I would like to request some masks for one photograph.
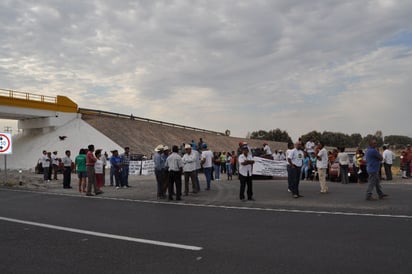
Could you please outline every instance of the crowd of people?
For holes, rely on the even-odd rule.
[[[358,183],[368,182],[368,187],[366,193],[366,200],[377,200],[372,197],[372,192],[375,187],[379,200],[389,195],[383,193],[380,181],[384,179],[389,181],[393,179],[392,170],[392,164],[396,157],[394,153],[389,146],[382,146],[382,153],[377,146],[376,138],[369,141],[369,145],[365,152],[358,148],[352,160],[343,147],[331,151],[327,151],[322,142],[315,143],[312,137],[304,146],[300,140],[294,144],[290,144],[286,154],[288,163],[287,167],[288,177],[288,190],[294,198],[304,197],[299,193],[299,182],[304,179],[308,180],[310,176],[319,178],[320,194],[328,194],[329,190],[327,182],[328,173],[330,168],[333,163],[337,162],[340,169],[340,177],[342,184],[349,184],[349,167],[352,162],[351,168],[356,174]],[[410,178],[411,174],[411,169],[410,165],[412,158],[412,151],[409,144],[401,155],[401,164],[402,178]],[[382,169],[383,167],[385,174],[383,178]]]
[[[153,157],[155,174],[157,185],[157,195],[158,199],[181,200],[183,195],[195,194],[201,191],[199,180],[199,173],[203,172],[206,183],[205,191],[210,190],[212,181],[220,181],[222,176],[227,176],[227,180],[233,180],[233,176],[239,176],[241,187],[240,199],[245,200],[244,192],[247,186],[247,196],[248,200],[253,200],[252,183],[252,156],[246,142],[241,142],[237,151],[217,152],[212,152],[201,138],[198,143],[193,141],[180,147],[173,145],[171,151],[167,145],[159,145],[154,149],[155,153]],[[53,179],[58,180],[59,170],[63,175],[63,188],[72,188],[71,181],[72,172],[76,174],[78,179],[78,191],[88,196],[98,195],[103,193],[102,187],[107,186],[115,187],[117,189],[130,187],[128,182],[129,168],[131,157],[129,147],[125,147],[123,153],[119,154],[118,150],[111,151],[111,156],[99,149],[95,150],[94,145],[90,145],[86,148],[81,148],[77,156],[72,160],[71,151],[67,150],[62,158],[57,156],[57,150],[52,153],[44,150],[38,164],[42,169],[44,182],[49,182]],[[110,175],[108,185],[105,181],[106,165],[110,165]],[[184,188],[182,194],[182,176],[184,181]]]
[[[57,155],[58,151],[54,151],[53,154],[44,150],[38,164],[42,166],[43,178],[44,182],[51,182],[52,172],[54,175],[53,179],[58,181],[58,171],[61,170],[63,175],[63,188],[72,188],[71,183],[71,173],[77,174],[78,180],[78,191],[88,196],[98,195],[103,193],[102,189],[106,184],[105,179],[106,167],[109,162],[110,166],[110,186],[118,188],[129,188],[128,178],[130,158],[129,147],[124,147],[124,153],[119,155],[118,150],[111,151],[111,158],[105,151],[103,154],[102,149],[95,150],[93,143],[86,148],[81,148],[73,161],[71,158],[71,150],[65,150],[65,156],[60,159]]]
[[[183,144],[181,148],[175,145],[170,152],[168,146],[160,144],[155,148],[154,163],[155,174],[157,185],[157,197],[160,199],[181,200],[183,195],[188,196],[191,188],[191,193],[195,194],[201,191],[199,180],[199,174],[202,170],[205,177],[206,185],[205,191],[210,191],[212,179],[219,182],[221,174],[227,174],[227,180],[232,180],[234,175],[238,174],[241,186],[239,196],[241,200],[245,200],[245,188],[247,185],[247,195],[249,200],[253,200],[252,181],[251,179],[252,175],[251,168],[252,164],[251,155],[249,155],[249,148],[246,143],[239,144],[238,154],[234,151],[230,152],[212,152],[207,145],[201,138],[199,143],[194,142]],[[245,171],[246,166],[250,166],[250,171]],[[184,186],[182,182],[182,176],[184,180]]]
[[[167,145],[159,145],[154,149],[155,153],[153,157],[158,199],[181,200],[183,195],[195,194],[201,191],[199,180],[199,173],[203,172],[206,183],[205,191],[210,190],[212,181],[221,181],[221,175],[226,175],[228,180],[232,180],[234,176],[238,176],[240,183],[239,200],[253,200],[252,168],[254,163],[252,156],[251,149],[246,142],[240,142],[237,150],[229,152],[212,152],[201,138],[198,143],[192,141],[181,146],[173,145],[171,151]],[[395,155],[388,146],[384,146],[382,155],[372,141],[364,153],[361,149],[357,150],[353,160],[349,158],[344,148],[328,151],[322,142],[316,142],[312,138],[304,145],[300,140],[294,144],[289,144],[285,154],[282,150],[277,150],[273,153],[267,143],[263,143],[260,156],[276,160],[287,160],[288,190],[294,199],[303,197],[299,190],[299,181],[319,179],[321,194],[328,194],[329,190],[327,182],[328,171],[331,163],[339,162],[341,180],[344,185],[348,183],[349,164],[353,162],[353,168],[357,171],[358,182],[369,182],[367,194],[367,199],[371,199],[371,188],[375,187],[380,198],[385,197],[379,183],[382,178],[381,170],[383,166],[387,180],[392,180],[392,166]],[[60,159],[57,155],[57,151],[51,152],[44,151],[40,161],[43,168],[43,178],[45,182],[58,179],[58,171],[61,170],[63,175],[63,188],[71,188],[71,174],[76,172],[78,179],[78,191],[88,196],[103,194],[102,187],[109,186],[120,188],[128,188],[129,166],[131,158],[129,147],[125,147],[122,155],[116,150],[111,151],[111,156],[99,149],[95,150],[94,145],[90,145],[86,148],[82,148],[73,161],[70,150],[65,151],[65,156]],[[409,145],[401,154],[401,162],[402,178],[410,178],[411,172],[412,151]],[[105,181],[105,171],[108,164],[110,165],[110,180],[108,186]],[[376,167],[376,161],[379,161],[379,168]],[[377,172],[378,181],[373,175]],[[372,154],[371,150],[378,152]]]

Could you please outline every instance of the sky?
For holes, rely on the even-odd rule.
[[[412,102],[412,0],[351,0],[343,1],[321,0],[256,0],[252,1],[234,0],[157,0],[126,1],[40,0],[32,1],[2,0],[0,4],[0,88],[53,96],[62,95],[69,97],[81,107],[115,112],[222,132],[230,130],[233,137],[246,137],[250,131],[277,129],[286,130],[293,139],[314,130],[347,133],[373,134],[380,129],[384,135],[412,135],[412,126],[408,119]],[[10,121],[0,120],[0,132]]]

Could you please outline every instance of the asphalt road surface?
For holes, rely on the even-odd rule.
[[[0,188],[0,273],[263,273],[412,273],[412,216],[411,203],[412,185],[402,183],[385,184],[384,188],[390,195],[389,199],[372,202],[364,201],[364,192],[355,184],[346,186],[339,184],[330,185],[331,193],[327,195],[319,195],[317,183],[308,183],[301,187],[304,198],[292,199],[284,188],[285,182],[255,181],[255,202],[241,202],[237,199],[238,182],[221,182],[208,193],[204,191],[197,197],[184,197],[183,203],[159,201],[151,197],[138,196],[152,194],[144,185],[151,186],[153,182],[139,181],[131,184],[134,188],[116,191],[108,188],[102,196],[90,197],[81,196],[74,190],[52,189],[38,191],[20,189]]]

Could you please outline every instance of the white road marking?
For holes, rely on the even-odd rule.
[[[19,190],[7,189],[8,191],[23,192],[35,193],[37,194],[62,196],[82,198],[93,199],[98,199],[120,201],[132,202],[136,203],[159,204],[172,205],[183,206],[226,209],[241,210],[259,211],[276,212],[291,213],[332,215],[353,216],[374,217],[389,218],[412,219],[412,215],[397,215],[385,214],[363,213],[350,212],[334,211],[327,211],[305,210],[294,209],[272,208],[249,207],[243,206],[227,206],[223,205],[203,204],[180,202],[161,201],[153,200],[141,200],[135,199],[119,198],[100,196],[94,196],[90,197],[71,194],[48,192],[43,192],[24,190]]]
[[[134,242],[153,245],[169,247],[173,248],[189,250],[194,251],[199,251],[203,249],[202,247],[192,246],[172,243],[143,239],[124,236],[97,232],[79,229],[72,228],[53,225],[35,222],[16,219],[3,217],[0,216],[0,220],[10,222],[23,224],[28,225],[41,227],[51,229],[64,231],[81,234],[107,238],[126,241]]]

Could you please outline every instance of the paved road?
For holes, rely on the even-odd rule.
[[[61,189],[58,183],[34,189],[0,189],[0,273],[369,273],[411,273],[412,267],[410,256],[412,249],[411,226],[412,218],[411,201],[412,185],[401,181],[384,184],[385,191],[390,195],[390,199],[373,202],[364,201],[365,185],[330,183],[331,195],[320,195],[317,182],[303,182],[301,189],[305,197],[301,199],[292,199],[285,189],[286,181],[255,181],[255,202],[241,202],[237,200],[238,181],[221,181],[215,184],[210,192],[202,191],[198,196],[188,196],[180,203],[156,201],[153,178],[139,178],[131,179],[132,188],[116,190],[107,187],[104,195],[91,198],[79,195],[75,190]]]

